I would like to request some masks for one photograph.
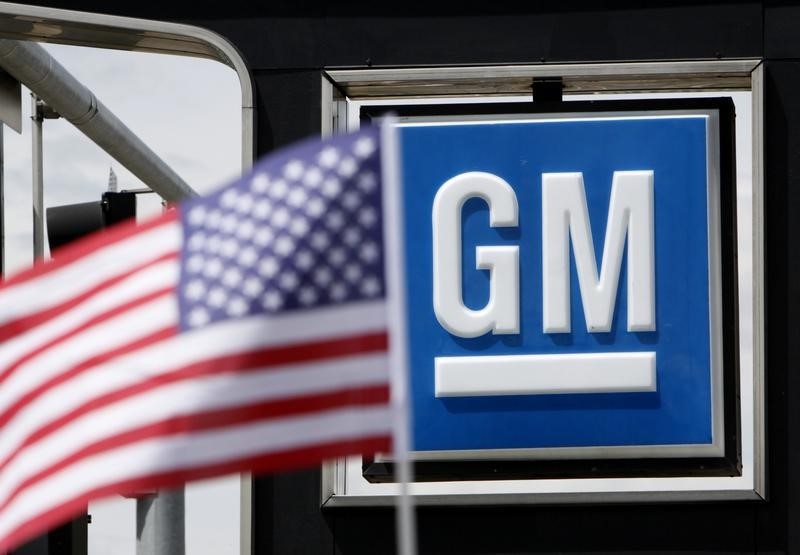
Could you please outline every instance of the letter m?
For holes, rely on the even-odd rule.
[[[587,329],[590,332],[608,332],[611,328],[622,260],[627,238],[628,253],[627,258],[627,331],[654,331],[656,326],[655,311],[653,171],[618,171],[613,174],[612,188],[599,279],[582,173],[546,173],[542,175],[543,277],[543,327],[545,333],[571,332],[570,307],[570,237],[574,255]]]

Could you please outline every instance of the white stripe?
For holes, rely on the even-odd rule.
[[[156,299],[85,330],[26,361],[11,376],[6,379],[0,388],[0,411],[5,410],[21,396],[74,366],[96,355],[128,344],[159,329],[178,324],[177,304],[174,295],[167,295]]]
[[[21,493],[0,515],[0,537],[5,536],[22,524],[88,491],[124,480],[133,479],[155,473],[214,465],[253,456],[313,446],[322,443],[352,440],[390,433],[390,412],[388,406],[364,408],[350,408],[285,419],[273,422],[262,422],[201,433],[148,440],[133,444],[83,460],[40,482]]]
[[[204,376],[150,390],[86,414],[35,444],[27,448],[0,472],[0,503],[4,502],[11,490],[24,480],[94,443],[111,437],[177,416],[191,415],[195,413],[251,405],[259,402],[280,400],[371,386],[388,385],[387,358],[385,352],[311,364],[282,366],[263,371]]]
[[[178,261],[173,259],[160,262],[145,268],[94,295],[70,310],[0,345],[0,372],[35,349],[81,325],[98,315],[155,291],[177,283],[179,267]]]
[[[592,353],[570,354],[435,357],[435,397],[476,397],[481,396],[589,393],[651,392],[656,390],[656,352],[621,352],[617,353]]]
[[[123,240],[101,247],[96,251],[68,265],[23,282],[0,289],[0,325],[58,305],[94,287],[100,283],[131,268],[179,249],[182,239],[182,232],[179,222],[174,221],[149,230],[135,234]]]

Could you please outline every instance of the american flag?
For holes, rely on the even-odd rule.
[[[0,550],[8,549],[81,511],[89,500],[107,495],[172,486],[191,479],[245,470],[262,471],[314,464],[324,458],[359,452],[386,451],[392,443],[382,245],[380,140],[378,128],[366,127],[356,134],[306,142],[261,161],[247,175],[211,195],[186,202],[147,224],[124,224],[65,248],[51,261],[8,280],[0,290]]]

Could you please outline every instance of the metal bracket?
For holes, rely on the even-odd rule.
[[[534,103],[551,102],[561,102],[563,99],[563,79],[560,77],[542,77],[540,78],[534,78],[531,85],[532,91],[532,98]]]

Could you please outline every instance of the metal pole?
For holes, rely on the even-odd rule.
[[[183,489],[161,491],[156,495],[147,495],[137,499],[136,510],[137,542],[136,555],[179,555],[185,553],[184,526],[184,494]]]
[[[0,38],[0,65],[10,74],[26,86],[60,115],[69,121],[94,142],[122,164],[147,185],[168,201],[175,202],[195,194],[189,186],[135,134],[94,96],[92,92],[74,77],[39,44]]]
[[[34,260],[41,260],[44,255],[44,217],[43,194],[43,160],[42,127],[43,117],[37,103],[38,99],[35,94],[31,94],[32,106],[31,118],[32,122],[32,194],[33,216],[33,248]]]

